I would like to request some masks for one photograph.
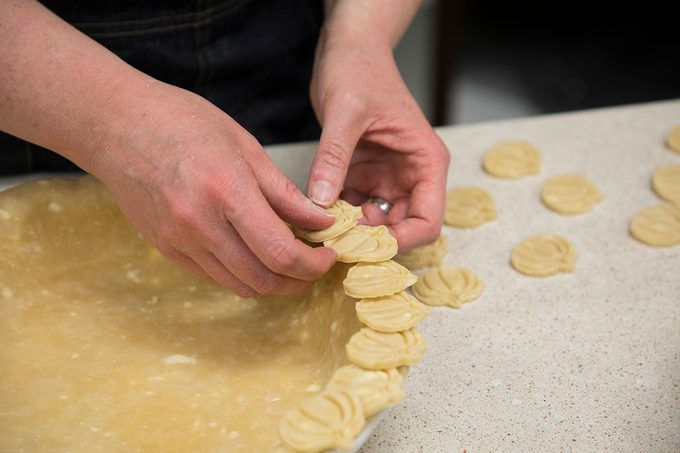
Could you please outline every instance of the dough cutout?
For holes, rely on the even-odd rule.
[[[405,365],[411,365],[420,361],[426,349],[425,340],[415,327],[405,331],[391,333],[379,332],[369,328],[362,328],[359,332],[355,333],[347,344],[347,357],[354,364],[367,369],[387,369]]]
[[[680,204],[680,165],[668,165],[657,168],[652,179],[652,187],[659,197],[676,204]]]
[[[487,151],[483,159],[483,166],[486,172],[496,177],[513,179],[532,174],[536,174],[540,171],[540,167],[542,158],[538,150],[530,144],[524,141],[506,141],[498,144]]]
[[[541,197],[544,204],[550,209],[559,213],[566,214],[577,214],[587,212],[593,209],[594,206],[603,199],[602,195],[594,184],[589,180],[583,176],[572,174],[565,174],[552,177],[546,181],[543,188]]]
[[[428,269],[420,278],[412,289],[414,294],[422,303],[432,306],[449,306],[453,308],[460,308],[462,304],[470,302],[478,298],[483,291],[484,285],[477,275],[468,269],[460,267],[448,266],[441,266]]]
[[[335,221],[333,225],[323,230],[315,231],[293,228],[295,234],[311,242],[322,242],[339,236],[357,225],[358,221],[363,215],[361,207],[352,205],[343,200],[337,200],[332,206],[326,209],[327,212],[335,216]]]
[[[410,272],[408,269],[392,260],[376,263],[359,263],[349,269],[347,276],[343,283],[346,295],[356,298],[371,298],[384,296],[396,293],[403,290],[416,282],[418,277]]]
[[[348,390],[358,397],[362,405],[364,413],[367,418],[372,416],[389,406],[404,400],[403,384],[404,378],[397,369],[377,370],[368,370],[352,365],[347,365],[337,370],[327,386],[327,390],[332,391]]]
[[[483,189],[476,187],[462,187],[447,192],[445,213],[444,220],[447,225],[465,228],[471,228],[479,226],[483,223],[497,218],[495,202],[491,195]]]
[[[364,262],[378,262],[388,260],[396,255],[398,247],[396,239],[390,234],[388,229],[383,225],[377,227],[362,225],[357,225],[338,237],[324,241],[324,246],[329,247],[336,251],[338,261],[347,263]]]
[[[666,140],[666,144],[669,149],[675,152],[680,154],[680,126],[676,126],[667,133]]]
[[[385,332],[396,332],[410,329],[431,313],[431,308],[421,303],[415,298],[405,291],[402,291],[393,295],[370,299],[364,299],[356,303],[356,310],[358,319],[369,327],[375,330]]]
[[[431,266],[440,265],[448,250],[448,245],[446,237],[441,233],[438,239],[435,243],[417,247],[407,252],[399,252],[394,258],[395,261],[411,270],[416,270]]]
[[[643,209],[637,212],[631,221],[630,230],[631,235],[636,239],[648,245],[655,246],[671,246],[680,243],[680,206],[666,203],[652,206]]]
[[[361,401],[349,390],[337,390],[335,391],[325,391],[304,401],[297,407],[286,412],[283,416],[279,429],[279,435],[284,444],[298,451],[313,453],[333,448],[343,450],[348,450],[352,448],[355,438],[365,425],[365,418]]]
[[[574,268],[576,257],[576,251],[572,244],[566,239],[557,235],[540,235],[527,238],[514,247],[511,258],[511,264],[519,272],[529,276],[534,276],[543,277],[553,275],[559,272],[572,272]]]

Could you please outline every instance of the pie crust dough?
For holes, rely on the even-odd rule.
[[[540,171],[540,167],[542,158],[538,150],[529,143],[522,141],[506,141],[498,144],[487,151],[483,159],[483,166],[486,172],[496,177],[513,179],[532,174],[536,174]]]
[[[164,258],[126,221],[104,187],[91,177],[67,181],[59,180],[35,182],[0,193],[0,316],[5,326],[0,333],[0,451],[42,450],[49,444],[76,451],[160,450],[195,451],[313,451],[350,448],[365,422],[365,414],[373,414],[403,397],[401,386],[408,365],[416,363],[425,351],[424,339],[411,325],[427,313],[427,307],[406,304],[412,312],[400,312],[400,305],[390,308],[383,295],[358,302],[358,310],[370,325],[396,332],[384,333],[361,327],[357,311],[341,284],[350,266],[340,263],[309,288],[295,295],[241,298],[212,282],[192,275]],[[358,261],[388,259],[396,253],[396,242],[385,228],[354,227],[364,238],[352,250]],[[407,273],[406,282],[413,282],[413,275],[390,260],[380,268],[400,268]],[[349,357],[355,357],[353,371],[334,372],[348,363]],[[360,364],[386,371],[371,371]]]
[[[460,308],[462,304],[470,302],[478,298],[483,291],[484,287],[482,282],[477,275],[468,269],[460,267],[448,266],[441,266],[428,269],[419,279],[412,289],[416,297],[423,303],[432,306],[449,306],[453,308]]]
[[[348,271],[347,276],[343,283],[346,295],[356,298],[373,298],[397,293],[412,285],[417,281],[418,277],[410,272],[408,269],[394,261],[391,260],[378,263],[360,263],[355,265]]]
[[[647,207],[637,212],[633,218],[630,227],[630,232],[633,237],[646,244],[654,246],[670,246],[680,243],[680,206],[667,203]]]
[[[344,450],[348,450],[352,448],[355,438],[363,428],[365,421],[365,417],[362,403],[353,391],[346,389],[341,390],[327,390],[322,393],[304,401],[296,408],[284,414],[279,429],[279,435],[285,444],[301,452],[312,453],[334,448]]]
[[[342,283],[349,266],[338,263],[325,277],[297,295],[240,298],[227,290],[185,271],[159,254],[124,218],[106,190],[93,177],[74,180],[53,180],[29,183],[0,193],[0,318],[4,324],[0,332],[0,451],[193,451],[268,452],[278,441],[278,426],[284,413],[323,388],[337,368],[346,364],[346,343],[360,327],[352,299],[345,295]]]
[[[495,203],[490,194],[483,189],[476,187],[461,187],[448,192],[446,198],[446,204],[444,220],[447,225],[465,228],[471,228],[479,226],[483,223],[497,218]]]
[[[553,177],[547,180],[544,185],[541,198],[544,204],[551,210],[564,214],[577,214],[590,211],[603,197],[595,185],[589,180],[583,176],[572,174],[566,174]]]
[[[353,335],[347,345],[347,356],[351,362],[363,368],[376,370],[393,368],[404,365],[410,365],[420,362],[426,348],[425,340],[416,328],[412,328],[405,331],[391,333],[381,332],[365,327]]]
[[[666,144],[669,149],[675,152],[680,154],[680,126],[676,126],[667,133],[666,140]]]
[[[347,263],[364,262],[378,262],[388,260],[395,256],[398,248],[396,239],[390,235],[389,230],[384,225],[376,226],[357,225],[345,233],[336,238],[331,239],[324,241],[324,246],[331,248],[336,251],[338,261]]]
[[[334,391],[349,390],[359,398],[366,417],[372,416],[389,406],[404,400],[403,383],[404,378],[398,369],[376,370],[367,370],[351,364],[338,369],[327,385],[327,390]]]
[[[358,319],[372,329],[385,332],[396,332],[409,329],[419,322],[431,313],[431,308],[421,303],[416,299],[405,291],[400,292],[392,295],[382,297],[362,300],[355,305]]]
[[[448,250],[448,244],[445,236],[441,234],[436,242],[415,248],[407,252],[399,252],[394,258],[395,261],[411,270],[417,270],[431,266],[437,266],[441,263]]]
[[[676,204],[680,204],[680,165],[666,165],[658,168],[655,172],[652,181],[652,186],[657,195],[663,199]]]
[[[324,230],[316,231],[307,230],[295,228],[293,230],[295,234],[311,242],[323,242],[330,239],[335,238],[346,232],[355,226],[363,215],[361,207],[354,206],[343,200],[337,200],[332,206],[326,209],[328,213],[334,215],[335,219],[334,224]]]
[[[511,263],[514,268],[525,275],[543,277],[553,275],[560,272],[572,272],[574,268],[576,257],[576,251],[572,244],[566,239],[557,235],[540,235],[538,236],[529,237],[514,247],[511,258]]]

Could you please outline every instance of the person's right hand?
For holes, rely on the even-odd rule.
[[[322,229],[331,225],[334,220],[302,194],[270,160],[256,139],[223,112],[201,97],[181,89],[147,78],[144,83],[134,86],[122,86],[118,94],[102,110],[101,118],[85,140],[97,145],[85,167],[106,185],[126,216],[164,255],[199,274],[208,276],[242,296],[250,296],[256,293],[291,293],[299,290],[322,276],[335,263],[335,252],[325,247],[313,248],[296,239],[283,221],[305,229]]]

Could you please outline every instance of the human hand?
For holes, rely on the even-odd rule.
[[[308,192],[312,200],[325,207],[339,196],[354,204],[362,204],[366,223],[371,225],[386,224],[398,242],[401,251],[436,240],[440,232],[443,216],[447,173],[450,157],[446,147],[430,126],[400,77],[389,46],[345,42],[322,37],[319,44],[310,92],[313,106],[323,128],[318,151],[310,173]],[[367,200],[372,196],[378,196],[394,204],[387,215]]]
[[[106,185],[128,218],[164,255],[198,274],[208,276],[242,296],[250,296],[256,293],[291,293],[299,290],[322,276],[335,263],[335,252],[326,248],[311,248],[295,238],[283,221],[304,229],[321,229],[332,225],[333,219],[303,195],[273,164],[257,141],[226,114],[199,96],[145,77],[144,83],[126,86],[112,103],[92,133],[102,137],[90,140],[98,146],[85,167]]]

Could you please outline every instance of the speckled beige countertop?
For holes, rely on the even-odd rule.
[[[649,104],[438,129],[453,154],[448,186],[475,185],[485,188],[495,197],[500,218],[473,230],[443,228],[450,245],[446,263],[470,267],[483,279],[487,287],[481,298],[459,310],[438,309],[420,326],[429,343],[423,363],[413,367],[406,386],[407,400],[390,410],[360,453],[389,452],[680,452],[680,245],[668,248],[649,248],[632,239],[627,232],[631,216],[640,208],[659,202],[649,185],[656,166],[680,162],[680,156],[665,149],[664,137],[669,128],[680,124],[680,100]],[[575,272],[542,279],[524,277],[508,265],[512,247],[525,236],[555,232],[571,240],[579,253]],[[580,173],[592,179],[606,198],[591,213],[577,216],[562,216],[546,209],[540,202],[540,188],[547,177],[566,172]],[[542,151],[544,159],[541,174],[519,180],[499,180],[486,175],[479,166],[485,149],[505,139],[525,139]],[[304,184],[314,148],[313,143],[270,147],[270,155],[299,184]],[[0,189],[19,180],[0,179]]]

